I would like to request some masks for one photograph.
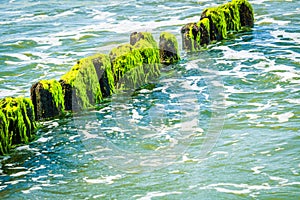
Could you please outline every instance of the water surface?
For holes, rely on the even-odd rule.
[[[114,95],[108,99],[97,109],[62,119],[56,119],[43,123],[36,140],[28,145],[22,146],[0,159],[0,199],[272,199],[298,199],[300,195],[299,127],[300,101],[300,2],[295,0],[260,0],[251,2],[255,11],[255,25],[252,31],[240,33],[229,39],[209,46],[207,50],[192,54],[181,53],[183,60],[178,64],[164,68],[160,78],[154,83],[140,90]],[[131,31],[151,31],[157,40],[161,31],[171,31],[181,40],[180,29],[184,23],[197,21],[203,8],[221,4],[227,1],[197,1],[193,0],[175,1],[73,1],[5,1],[0,7],[2,15],[0,22],[0,97],[24,95],[28,97],[31,85],[41,79],[59,78],[80,58],[100,52],[108,53],[111,48],[128,41]]]

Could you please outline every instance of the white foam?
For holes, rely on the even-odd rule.
[[[5,189],[8,185],[0,185],[0,191]]]
[[[150,200],[154,197],[162,197],[176,194],[179,195],[177,194],[182,194],[182,192],[176,192],[178,191],[171,192],[167,192],[155,191],[153,192],[148,192],[145,196],[138,199],[139,200]]]
[[[271,114],[270,117],[275,118],[277,118],[279,123],[288,122],[290,118],[294,117],[294,113],[292,112],[288,112],[286,113],[279,114],[273,113]]]
[[[74,14],[80,10],[76,8],[72,10],[65,11],[56,15],[52,16],[52,19],[54,17],[55,18],[59,18],[69,16],[76,15]]]
[[[36,142],[43,143],[44,143],[52,139],[54,137],[47,137],[49,138],[42,137],[37,140],[36,141]]]
[[[46,179],[49,177],[47,176],[37,176],[39,177],[35,177],[31,179],[35,182],[42,182],[38,180],[42,179]],[[44,181],[43,180],[43,182],[44,182]]]
[[[73,135],[75,136],[70,136],[69,139],[71,141],[78,137],[80,137],[80,135]]]
[[[285,99],[285,101],[289,102],[287,103],[296,104],[300,104],[300,99]]]
[[[92,179],[86,178],[88,177],[83,178],[85,182],[93,184],[107,184],[109,185],[114,183],[114,181],[122,178],[122,175],[118,174],[114,176],[103,176],[97,179]]]
[[[246,114],[246,117],[250,118],[248,119],[250,120],[254,120],[260,118],[260,116],[256,114]]]
[[[41,170],[42,169],[46,169],[46,166],[44,165],[40,165],[39,167],[32,169],[35,171]]]
[[[84,139],[93,139],[98,137],[98,135],[92,134],[91,134],[86,130],[81,130],[80,133],[81,134],[84,136]]]
[[[109,12],[101,11],[93,9],[93,19],[98,20],[104,20],[116,15],[117,14]]]
[[[289,180],[284,178],[273,176],[269,176],[270,180],[278,181],[280,185],[281,184],[286,184],[288,181]]]
[[[43,189],[39,186],[32,186],[34,187],[29,188],[31,189],[25,190],[20,191],[25,194],[28,194],[32,191],[37,190],[41,190]]]
[[[61,46],[62,44],[62,43],[59,38],[54,37],[50,35],[46,37],[33,37],[29,39],[36,41],[34,42],[36,42],[41,45],[48,45],[46,46],[41,46],[37,48],[41,49],[49,49],[51,47],[57,46]]]
[[[132,111],[132,119],[137,120],[139,120],[143,118],[143,116],[138,113],[134,108]]]
[[[253,174],[259,174],[263,171],[260,170],[266,168],[263,166],[257,166],[250,169],[253,171]]]
[[[32,59],[26,55],[19,53],[11,53],[9,54],[8,55],[8,56],[17,58],[22,61],[29,61]]]
[[[248,50],[246,50],[236,51],[232,49],[228,46],[217,46],[212,48],[213,49],[215,49],[224,51],[224,55],[220,58],[217,60],[236,60],[247,59],[245,60],[254,59],[265,59],[265,57],[263,53],[256,52],[252,52]]]
[[[218,184],[213,184],[199,188],[204,190],[209,189],[214,189],[220,192],[226,193],[237,194],[248,194],[252,192],[253,191],[266,190],[270,190],[271,188],[269,184],[268,183],[264,183],[261,185],[253,185],[243,184],[225,183],[216,183]],[[230,189],[227,187],[231,187]]]
[[[50,174],[48,175],[55,178],[62,177],[65,175],[61,174]]]
[[[290,183],[285,183],[281,185],[283,186],[295,186],[300,185],[300,182],[288,182]]]
[[[14,174],[9,175],[12,177],[16,177],[23,176],[27,174],[31,173],[31,171],[20,171],[22,172],[18,172]]]
[[[100,195],[95,195],[91,198],[96,199],[100,199],[101,197],[105,197],[107,195],[103,194],[98,194]]]
[[[299,44],[300,44],[300,38],[299,33],[294,33],[288,32],[281,30],[274,30],[276,31],[271,31],[270,33],[273,37],[278,38],[279,36],[284,38],[288,38],[294,41]]]
[[[251,192],[251,190],[249,189],[235,190],[228,189],[224,188],[216,187],[215,189],[219,192],[227,193],[236,194],[247,194]]]
[[[261,19],[260,19],[255,22],[258,24],[276,24],[280,26],[284,26],[289,24],[290,22],[291,24],[291,21],[277,20],[273,19],[275,18],[270,17],[266,17]]]
[[[15,185],[22,182],[26,182],[28,181],[21,179],[17,179],[19,180],[9,181],[5,183],[8,185]]]

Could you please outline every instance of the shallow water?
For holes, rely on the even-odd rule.
[[[192,54],[181,53],[183,59],[181,63],[164,68],[160,78],[153,84],[141,90],[114,95],[108,99],[97,109],[62,119],[57,119],[43,123],[34,142],[17,148],[8,156],[0,158],[0,199],[272,199],[298,199],[300,195],[299,125],[300,103],[300,2],[295,0],[251,1],[255,11],[255,26],[252,31],[237,34],[228,40],[209,46],[207,50]],[[29,87],[38,80],[53,78],[59,79],[79,58],[99,52],[108,53],[111,48],[129,40],[129,34],[133,31],[151,31],[157,40],[161,31],[171,31],[180,40],[180,29],[184,23],[197,21],[202,10],[210,6],[225,3],[225,1],[129,1],[125,3],[120,1],[33,1],[27,2],[10,0],[0,5],[2,16],[0,22],[0,97],[24,95],[29,96]]]

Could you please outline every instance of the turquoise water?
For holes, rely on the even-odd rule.
[[[178,64],[163,68],[161,76],[155,83],[134,92],[126,92],[112,96],[97,109],[65,118],[44,122],[34,142],[17,148],[9,155],[0,158],[0,199],[300,199],[300,193],[300,126],[300,0],[259,0],[251,2],[255,11],[255,25],[252,31],[236,34],[229,39],[209,46],[207,50],[192,54],[181,53],[183,60]],[[11,1],[3,1],[0,7],[2,15],[0,21],[0,97],[21,95],[28,96],[31,85],[41,79],[59,78],[80,58],[100,52],[105,53],[119,44],[128,42],[130,33],[134,31],[151,31],[157,40],[161,31],[171,31],[181,42],[180,29],[184,23],[198,21],[202,9],[227,2],[194,0],[174,1],[83,1]]]

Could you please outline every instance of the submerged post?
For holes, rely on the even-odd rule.
[[[181,30],[183,46],[183,49],[189,52],[198,51],[202,47],[208,45],[212,41],[219,41],[227,38],[229,32],[236,32],[240,31],[245,28],[250,28],[254,26],[254,16],[253,9],[250,3],[246,0],[231,0],[233,1],[216,7],[208,8],[203,11],[201,15],[200,20],[196,23],[190,23],[183,26]]]
[[[162,32],[160,36],[159,42],[160,56],[161,63],[166,64],[172,64],[177,62],[181,59],[180,58],[178,47],[178,43],[176,38],[175,35],[172,34],[167,32]]]
[[[36,129],[36,125],[34,113],[34,108],[32,103],[29,98],[19,97],[16,98],[12,97],[8,97],[0,100],[0,155],[3,155],[9,152],[10,149],[15,145],[28,143],[32,138],[33,134]]]
[[[64,98],[62,90],[62,88],[59,82],[55,80],[42,80],[37,83],[32,85],[31,90],[31,99],[33,103],[35,111],[35,116],[37,121],[38,120],[50,118],[57,116],[59,116],[63,114],[65,109],[64,102]]]

